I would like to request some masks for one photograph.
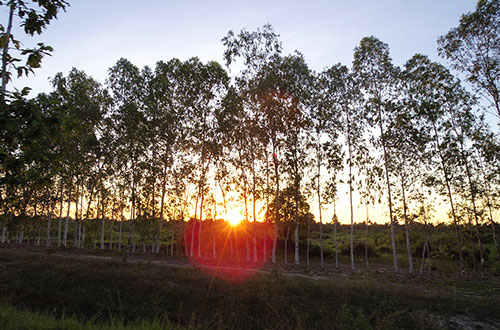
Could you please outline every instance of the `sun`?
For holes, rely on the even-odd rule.
[[[242,221],[243,217],[242,213],[237,209],[231,209],[229,210],[227,215],[229,224],[232,226],[236,226]]]

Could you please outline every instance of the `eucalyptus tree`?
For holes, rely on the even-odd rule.
[[[349,72],[348,68],[340,64],[336,64],[322,73],[322,78],[326,88],[326,92],[325,106],[330,109],[330,118],[328,122],[327,133],[330,142],[326,145],[328,152],[328,167],[334,173],[342,168],[343,153],[346,152],[346,162],[348,173],[348,177],[350,208],[350,220],[351,224],[350,243],[351,269],[354,269],[353,235],[354,225],[353,198],[354,182],[353,167],[360,164],[361,155],[367,153],[363,140],[364,124],[358,103],[360,96],[356,82],[351,72]],[[342,150],[340,146],[341,141],[345,141],[346,151]],[[337,186],[332,181],[332,187]],[[331,179],[336,180],[335,176]]]
[[[51,223],[57,200],[60,200],[62,206],[63,190],[63,179],[60,175],[63,165],[63,161],[62,157],[66,136],[63,131],[64,113],[59,103],[53,95],[41,94],[37,95],[36,102],[39,105],[42,116],[46,120],[44,135],[40,137],[39,145],[41,150],[45,150],[46,159],[38,169],[38,172],[43,173],[40,177],[44,178],[42,190],[44,188],[47,201],[47,219],[46,242],[47,247],[51,245]],[[57,187],[57,181],[59,181],[59,187]]]
[[[114,136],[112,128],[113,123],[110,118],[106,118],[97,128],[97,132],[99,137],[94,153],[96,161],[96,167],[94,176],[98,179],[97,186],[100,196],[101,205],[96,207],[101,207],[101,225],[100,248],[101,250],[105,249],[105,229],[107,209],[111,209],[111,216],[108,222],[112,224],[114,219],[116,199],[115,182],[115,164],[117,163],[116,159],[118,156],[115,151],[116,144],[114,140]],[[112,228],[110,228],[110,236],[112,232]],[[112,240],[110,240],[110,244],[112,244]]]
[[[234,86],[229,88],[223,101],[223,105],[217,113],[218,127],[216,131],[218,144],[218,152],[216,169],[220,188],[225,205],[226,200],[225,191],[221,179],[229,179],[227,166],[233,166],[239,174],[233,176],[232,178],[237,190],[241,191],[241,198],[245,207],[244,219],[249,222],[250,213],[248,204],[251,194],[252,232],[252,253],[248,252],[248,256],[253,255],[253,261],[258,262],[257,235],[257,201],[261,198],[261,194],[263,181],[261,168],[265,167],[265,145],[263,141],[264,133],[260,121],[260,113],[250,104],[245,104],[243,97]],[[225,166],[224,161],[229,159],[230,163]],[[251,248],[247,243],[248,251]]]
[[[500,262],[500,251],[495,228],[497,226],[493,216],[493,209],[498,209],[498,186],[500,183],[500,149],[499,138],[490,130],[488,126],[483,123],[477,127],[473,140],[474,141],[473,146],[477,155],[480,179],[482,182],[482,186],[480,190],[480,194],[483,199],[483,203],[488,211],[489,219],[492,229],[493,241],[499,262]]]
[[[429,138],[425,130],[420,130],[415,117],[416,113],[412,111],[411,102],[407,109],[404,98],[400,103],[387,135],[387,139],[392,147],[392,154],[391,171],[400,183],[395,186],[396,195],[394,200],[400,200],[402,208],[401,212],[398,212],[404,221],[405,235],[407,250],[409,267],[408,272],[413,274],[413,263],[409,225],[411,219],[409,211],[411,198],[418,190],[418,185],[422,183],[424,178],[420,174],[420,168],[426,156]],[[401,90],[404,90],[405,73],[402,73],[402,79]]]
[[[198,219],[198,257],[201,256],[201,244],[200,240],[203,215],[203,206],[209,170],[214,158],[214,148],[216,136],[217,122],[214,112],[216,108],[221,106],[222,99],[225,94],[229,80],[227,73],[217,62],[202,63],[198,58],[192,58],[182,64],[183,79],[179,89],[182,93],[182,97],[179,103],[185,110],[185,120],[187,136],[186,137],[186,147],[193,155],[198,163],[196,170],[197,174],[196,184],[197,190],[195,204],[195,219]],[[191,244],[193,244],[195,232],[193,225]],[[192,246],[190,253],[194,256],[194,247]]]
[[[326,192],[321,190],[324,183],[322,180],[322,169],[326,168],[327,172],[335,172],[330,174],[334,181],[336,180],[336,173],[340,168],[342,160],[339,150],[339,146],[337,142],[337,126],[335,108],[336,110],[336,101],[332,96],[329,84],[330,80],[326,70],[316,75],[310,103],[310,116],[312,128],[312,137],[309,147],[314,151],[315,157],[316,172],[312,181],[312,186],[316,193],[316,197],[318,201],[318,207],[320,238],[320,265],[324,268],[323,237],[322,197]]]
[[[177,59],[173,59],[167,62],[160,61],[156,63],[154,73],[150,73],[149,85],[147,88],[147,98],[146,109],[151,165],[151,175],[152,195],[151,200],[153,221],[156,217],[156,186],[155,181],[158,176],[160,177],[160,201],[158,223],[158,231],[156,236],[156,248],[154,248],[155,242],[153,242],[153,250],[158,254],[160,250],[162,227],[163,226],[165,209],[165,199],[169,182],[168,177],[174,162],[174,159],[184,151],[185,146],[180,144],[182,137],[186,135],[182,119],[184,115],[184,107],[180,105],[183,85],[182,62]]]
[[[258,113],[259,122],[263,129],[262,143],[266,149],[270,148],[274,165],[275,187],[275,221],[272,254],[272,262],[276,264],[276,253],[279,217],[279,162],[278,153],[281,142],[281,135],[283,131],[281,123],[283,119],[280,112],[280,91],[274,88],[271,80],[266,74],[270,72],[269,63],[281,53],[282,48],[277,36],[270,25],[266,25],[261,29],[251,32],[243,30],[237,35],[231,30],[222,40],[223,44],[226,48],[224,52],[225,63],[228,67],[239,59],[243,61],[244,68],[239,73],[236,78],[236,85],[242,96],[244,106]]]
[[[480,171],[476,169],[477,163],[470,145],[477,122],[472,107],[474,101],[470,96],[465,89],[461,87],[459,81],[455,80],[450,87],[446,105],[444,108],[445,112],[445,120],[453,139],[453,151],[457,156],[460,166],[462,166],[468,186],[467,196],[472,204],[472,211],[475,222],[475,230],[480,256],[480,265],[482,278],[485,276],[484,263],[485,263],[483,246],[480,231],[480,217],[477,203],[478,201],[478,181],[476,175]]]
[[[450,61],[453,68],[465,74],[469,82],[471,82],[478,92],[487,98],[496,110],[496,114],[500,117],[500,0],[479,0],[475,11],[461,16],[459,25],[438,39],[438,51],[440,55]]]
[[[310,71],[301,54],[297,53],[282,58],[277,56],[271,63],[268,69],[267,78],[273,81],[273,88],[280,91],[280,99],[282,115],[285,119],[283,123],[284,132],[283,137],[284,169],[288,175],[294,192],[294,215],[295,229],[294,233],[295,243],[295,263],[299,265],[299,199],[303,189],[302,185],[302,181],[308,168],[308,162],[307,143],[310,125],[310,119],[308,105],[310,101],[313,78]]]
[[[391,62],[388,45],[372,36],[362,39],[359,46],[356,47],[354,52],[353,71],[365,99],[365,113],[368,125],[378,126],[378,133],[375,133],[375,129],[371,130],[371,140],[382,155],[385,174],[391,231],[391,236],[393,256],[394,270],[398,272],[398,261],[395,237],[395,227],[393,215],[393,203],[391,189],[392,185],[390,176],[391,148],[388,144],[387,137],[390,122],[394,116],[395,104],[397,92],[397,71]]]
[[[231,159],[231,163],[237,173],[234,177],[234,181],[237,191],[239,192],[238,197],[244,207],[244,213],[243,215],[247,225],[249,222],[249,208],[248,206],[251,187],[250,186],[251,174],[250,172],[255,163],[254,159],[255,155],[254,139],[250,136],[253,129],[253,124],[249,113],[241,112],[240,119],[240,125],[233,131],[232,138],[233,150]],[[250,261],[250,248],[248,240],[248,235],[245,235],[245,240],[247,256],[247,261]],[[254,174],[254,181],[255,179],[255,172]],[[255,200],[255,195],[253,199]]]
[[[19,227],[18,243],[22,243],[25,229],[29,228],[29,214],[34,214],[35,218],[39,219],[43,216],[47,216],[47,243],[50,243],[50,225],[56,197],[60,190],[56,185],[61,168],[61,159],[58,148],[63,138],[61,127],[63,113],[57,100],[48,95],[42,94],[36,98],[28,101],[24,95],[14,93],[14,97],[9,104],[1,107],[0,114],[2,124],[0,130],[0,207],[2,214],[2,240],[4,242],[8,224]],[[41,239],[42,223],[40,219],[37,223],[38,233],[38,243]],[[42,205],[42,211],[40,215],[36,212],[38,205]]]
[[[145,124],[144,103],[145,99],[144,86],[144,80],[139,69],[129,61],[122,58],[109,70],[108,84],[111,90],[114,103],[114,108],[111,114],[111,117],[114,123],[114,133],[115,139],[118,143],[116,153],[120,155],[121,166],[122,170],[119,173],[123,174],[123,179],[130,188],[130,219],[132,227],[128,229],[132,231],[132,251],[136,251],[135,225],[137,213],[138,191],[138,186],[142,179],[141,165],[147,145],[142,133],[145,129]]]
[[[453,183],[455,178],[460,172],[457,160],[456,143],[451,133],[450,118],[446,116],[446,109],[458,107],[454,102],[460,102],[461,96],[453,95],[456,87],[461,91],[454,77],[441,65],[430,61],[427,57],[417,54],[410,59],[405,65],[408,99],[408,104],[419,119],[417,123],[419,130],[428,132],[431,152],[429,161],[434,163],[438,170],[427,179],[427,184],[442,188],[440,192],[447,196],[450,204],[451,214],[455,229],[460,265],[462,276],[466,276],[462,248],[462,238],[459,220],[456,209],[455,193],[453,189]]]
[[[66,76],[59,72],[52,80],[54,90],[52,94],[62,106],[63,126],[62,131],[64,135],[63,145],[59,147],[63,161],[61,172],[61,177],[67,190],[67,213],[62,240],[62,244],[66,245],[68,230],[69,213],[73,196],[77,209],[78,189],[75,196],[73,187],[74,183],[79,187],[95,164],[94,152],[98,144],[99,129],[108,109],[110,100],[100,84],[83,72],[73,68]],[[61,227],[58,223],[58,237],[61,236]]]

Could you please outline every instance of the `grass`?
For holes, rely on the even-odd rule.
[[[14,319],[23,313],[33,313],[25,318],[41,325],[26,325],[18,328],[49,329],[40,326],[46,323],[57,328],[57,322],[75,322],[75,327],[63,326],[58,328],[93,329],[126,328],[132,325],[146,329],[181,327],[187,328],[240,329],[347,329],[355,324],[358,329],[379,328],[432,329],[438,326],[428,320],[432,313],[444,316],[465,315],[473,319],[500,322],[499,283],[436,279],[432,281],[395,275],[386,275],[382,278],[369,274],[363,275],[339,276],[325,280],[314,280],[282,275],[276,271],[270,274],[259,274],[243,283],[231,283],[212,277],[192,268],[179,268],[104,260],[79,260],[38,252],[15,251],[2,249],[0,253],[0,300],[7,304],[2,307],[9,319]],[[481,293],[486,297],[477,297]]]
[[[0,322],[2,330],[19,330],[24,329],[51,330],[71,329],[74,330],[145,330],[176,329],[180,330],[186,328],[175,327],[165,320],[141,321],[127,324],[121,320],[113,319],[104,323],[97,323],[90,321],[80,321],[73,317],[67,318],[65,317],[57,318],[47,313],[41,313],[17,309],[10,305],[2,304],[0,307]]]

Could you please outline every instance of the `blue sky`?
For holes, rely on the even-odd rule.
[[[200,57],[203,61],[214,60],[222,62],[223,47],[220,41],[230,30],[238,31],[243,28],[251,30],[270,22],[281,37],[286,54],[297,50],[303,53],[311,68],[317,71],[339,62],[350,65],[354,48],[364,36],[373,35],[389,44],[394,64],[401,65],[416,52],[427,54],[434,60],[439,60],[436,51],[436,38],[457,25],[461,14],[474,10],[476,2],[469,0],[405,0],[297,1],[219,1],[169,0],[121,1],[81,0],[72,2],[66,13],[61,13],[58,20],[51,23],[42,35],[31,40],[20,34],[16,36],[27,45],[42,41],[54,47],[53,56],[44,60],[41,69],[36,70],[36,75],[29,78],[16,80],[12,86],[21,87],[31,85],[35,92],[50,91],[49,78],[60,72],[67,73],[73,66],[83,70],[103,83],[108,69],[122,56],[139,66],[154,65],[157,60],[168,60],[175,57],[184,60],[194,56]],[[7,15],[3,7],[0,19],[5,26]]]

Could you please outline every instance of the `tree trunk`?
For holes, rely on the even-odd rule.
[[[298,213],[298,205],[299,201],[298,196],[299,187],[296,187],[295,198],[295,231],[294,235],[295,241],[295,263],[298,265],[300,262],[299,257],[300,259],[299,250],[299,232]]]
[[[164,202],[166,191],[166,170],[165,167],[163,171],[162,190],[161,194],[160,211],[160,215],[158,227],[158,236],[156,249],[156,253],[159,254],[161,246],[161,236],[164,217]]]
[[[113,227],[114,221],[113,217],[110,221],[110,236],[109,249],[112,250],[113,250]]]
[[[80,248],[82,248],[82,250],[85,246],[85,227],[83,227],[82,234],[82,238],[80,244]]]
[[[172,223],[172,229],[171,242],[171,246],[170,255],[173,256],[174,254],[174,248],[175,232],[175,223],[176,222]],[[178,247],[177,250],[178,252]],[[158,251],[159,253],[159,248]]]
[[[336,213],[334,212],[333,218],[334,226],[334,235],[335,253],[335,263],[337,270],[339,267],[338,248],[337,233],[337,227],[338,221]]]
[[[118,246],[118,251],[121,251],[122,240],[123,218],[123,213],[119,223],[119,229]]]
[[[49,213],[47,217],[47,234],[46,245],[47,247],[51,246],[51,223],[53,210],[55,206],[55,202],[54,202],[49,209]]]
[[[105,231],[105,210],[104,197],[102,200],[102,211],[101,226],[101,230],[100,245],[100,249],[103,250],[105,249],[104,243]]]
[[[212,223],[213,229],[213,236],[212,245],[213,259],[215,259],[217,258],[216,247],[216,240],[217,232],[216,223],[215,219]]]
[[[401,185],[402,190],[403,206],[405,226],[406,243],[407,247],[408,258],[409,266],[409,274],[413,274],[413,263],[411,251],[411,243],[410,239],[409,226],[407,212],[407,208],[405,192],[405,185],[404,178],[402,178]]]
[[[349,188],[350,208],[350,254],[351,266],[351,270],[355,270],[354,257],[353,237],[354,229],[354,221],[353,210],[352,191],[353,193],[352,184],[351,168],[349,165]]]
[[[481,170],[483,178],[485,188],[485,192],[486,202],[488,209],[489,212],[490,222],[492,228],[493,240],[497,256],[498,261],[500,264],[500,251],[497,239],[495,225],[496,225],[493,219],[492,210],[492,206],[490,198],[490,189],[484,170],[482,159],[480,159],[481,161]]]
[[[348,180],[349,186],[349,190],[350,212],[350,252],[351,266],[351,270],[355,270],[354,257],[354,248],[353,243],[354,223],[353,205],[353,201],[352,194],[353,196],[352,174],[352,148],[351,137],[350,120],[350,116],[347,117],[348,133],[347,141],[348,145],[348,164],[349,176]]]
[[[465,166],[469,185],[474,216],[475,222],[475,227],[480,256],[480,263],[481,277],[484,278],[485,276],[484,262],[485,262],[483,249],[482,242],[480,235],[479,226],[478,214],[476,206],[475,195],[471,177],[470,169],[462,146],[462,155],[464,159]]]
[[[66,246],[67,242],[68,226],[69,222],[69,218],[71,201],[72,183],[71,179],[70,181],[70,185],[68,195],[67,208],[67,212],[65,220],[64,234],[63,237],[63,245]]]
[[[272,263],[275,264],[276,262],[276,258],[277,238],[278,234],[279,214],[279,182],[278,161],[274,144],[273,145],[273,160],[275,167],[276,186],[275,201],[275,219],[274,234],[273,238],[272,255]]]
[[[284,245],[284,263],[287,264],[288,262],[288,250],[287,252],[288,241],[290,230],[289,226],[287,226],[286,233],[286,235]]]
[[[310,225],[310,221],[311,219],[308,215],[307,220],[307,244],[306,259],[306,263],[309,267],[310,261]]]
[[[368,203],[366,205],[366,212],[365,231],[365,260],[367,270],[369,266],[368,255],[368,243],[369,237],[368,232],[369,222]]]
[[[388,194],[389,214],[390,218],[391,238],[393,254],[394,269],[395,273],[399,271],[398,266],[398,260],[396,247],[395,232],[395,228],[393,216],[392,205],[392,200],[390,180],[389,173],[388,165],[389,159],[387,150],[386,145],[385,136],[383,127],[381,110],[379,106],[379,119],[380,117],[379,125],[381,136],[383,150],[384,162],[384,166],[387,188]]]
[[[457,240],[457,242],[459,257],[461,272],[462,277],[465,277],[465,268],[462,249],[462,241],[461,237],[460,230],[454,206],[453,198],[451,189],[450,180],[448,176],[448,172],[446,169],[445,161],[441,150],[441,146],[435,124],[433,122],[433,128],[435,135],[435,141],[438,151],[440,159],[440,163],[443,173],[444,177],[451,209],[452,213],[452,216],[454,223]]]
[[[9,15],[7,27],[5,37],[5,44],[3,48],[2,59],[2,84],[0,94],[1,100],[3,104],[5,101],[5,97],[6,87],[8,79],[7,64],[9,56],[8,55],[9,45],[11,37],[11,33],[13,22],[13,17],[14,11],[16,7],[16,2],[11,0],[10,4]]]
[[[427,227],[428,227],[427,215],[424,202],[422,202],[422,207],[424,218],[424,243],[422,256],[420,268],[420,274],[424,273],[423,272],[424,265],[425,259],[425,253],[427,250],[428,262],[428,271],[430,274],[430,270],[431,264],[430,266],[431,260],[430,251],[429,247],[428,238],[428,231]]]
[[[5,223],[5,219],[2,223],[2,232],[0,240],[0,244],[1,242],[2,244],[6,242],[6,233],[7,229]]]
[[[73,245],[76,249],[78,246],[78,219],[78,194],[80,191],[80,187],[78,184],[76,187],[75,206],[75,218],[73,222],[74,223],[73,240]],[[90,203],[92,203],[92,200],[89,200],[89,204],[87,208],[87,211],[90,207]],[[81,193],[83,197],[83,181],[81,185],[82,187],[82,191]],[[87,212],[87,219],[88,217],[88,210]]]
[[[199,228],[198,232],[197,253],[198,258],[201,258],[201,242],[202,224],[203,205],[204,199],[204,194],[203,191],[201,196],[200,211]]]
[[[134,181],[132,187],[132,198],[131,215],[130,213],[131,221],[131,226],[129,226],[129,232],[132,231],[132,252],[135,252],[136,250],[135,228],[136,206],[135,196],[136,192],[135,179],[135,172],[134,174]]]
[[[63,205],[64,201],[63,190],[63,180],[61,177],[60,201],[60,209],[58,221],[57,233],[58,241],[57,246],[60,247],[62,243],[61,237],[62,223]]]
[[[253,185],[252,189],[253,199],[253,253],[254,257],[253,262],[257,262],[258,258],[257,253],[257,242],[256,215],[256,178],[254,160],[252,160],[252,165]]]
[[[197,224],[197,216],[198,200],[200,193],[199,191],[197,198],[196,197],[195,212],[194,221],[193,221],[191,229],[191,233],[190,250],[190,256],[193,257],[194,255],[194,247],[195,231]]]
[[[317,144],[317,188],[318,208],[319,218],[320,240],[320,265],[323,269],[324,265],[323,244],[323,225],[322,218],[321,195],[320,175],[321,163],[320,136],[318,133]],[[308,252],[309,250],[309,233],[308,234]],[[309,232],[309,227],[307,231]],[[308,256],[309,258],[309,251]],[[308,263],[309,265],[309,260]]]
[[[79,217],[77,210],[75,213],[75,219],[79,219],[80,229],[82,228],[83,218],[83,196],[84,198],[83,192],[80,197],[80,208]],[[79,231],[80,244],[79,245],[82,249],[84,245],[82,242],[83,240],[83,236],[81,232]],[[84,226],[83,228],[83,232],[85,230]]]

